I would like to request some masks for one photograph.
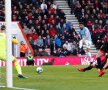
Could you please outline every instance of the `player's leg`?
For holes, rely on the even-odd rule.
[[[92,62],[92,64],[84,68],[78,68],[78,71],[83,72],[90,70],[93,68],[97,68],[95,63],[94,65]]]
[[[99,76],[100,77],[105,74],[105,71],[104,70],[108,68],[108,55],[106,53],[106,57],[104,63],[102,65],[103,68],[102,69],[101,71],[100,69]]]
[[[97,61],[97,66],[100,70],[99,75],[97,76],[101,77],[105,72],[102,66],[101,57],[101,56],[105,55],[104,54],[100,49],[97,53],[96,57]]]
[[[79,42],[79,52],[78,50],[79,54],[80,56],[81,54],[84,42],[84,40],[82,38]]]
[[[91,70],[93,67],[90,65],[84,68],[78,68],[78,71],[83,72],[88,71],[86,70]]]
[[[84,68],[78,68],[78,71],[83,72],[88,71],[86,70],[91,70],[93,68],[92,63],[92,56],[90,52],[91,42],[86,40],[82,42],[86,45],[86,50],[87,54],[90,59],[90,65],[88,67]]]
[[[82,38],[79,42],[79,48],[81,49],[83,45],[83,42]]]
[[[107,61],[103,68],[103,69],[107,69],[108,67],[108,58]]]
[[[91,45],[92,44],[91,41],[86,40],[85,43],[86,47],[86,51],[88,58],[89,56],[90,61],[90,65],[91,65],[93,61],[92,60],[92,56],[90,51]]]
[[[18,60],[12,56],[12,58],[11,58],[13,62],[18,73],[18,75],[19,75],[23,76],[21,78],[27,78],[22,75],[21,65],[20,67]],[[4,51],[3,50],[1,54],[0,52],[0,60],[7,62],[6,61],[6,52]]]
[[[107,51],[108,53],[108,43],[106,42],[105,42],[97,53],[96,57],[97,59],[97,63],[99,68],[102,69],[102,65],[100,57],[106,54]]]
[[[103,56],[105,54],[99,50],[96,55],[97,63],[99,69],[102,69],[101,56]]]
[[[11,59],[13,62],[15,66],[18,73],[18,74],[22,74],[21,68],[17,60],[12,56]],[[0,59],[6,62],[6,52],[4,51],[3,50],[1,54],[0,52]]]
[[[90,48],[86,48],[87,56],[89,57],[90,61],[90,65],[91,65],[93,61],[92,60],[92,56],[90,50]]]
[[[22,70],[20,65],[18,61],[15,57],[12,56],[12,62],[13,62],[18,74],[18,77],[21,78],[28,78],[22,74]]]

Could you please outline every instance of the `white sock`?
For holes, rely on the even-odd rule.
[[[81,39],[79,42],[79,48],[81,49],[83,45],[83,41]]]
[[[91,63],[92,61],[92,56],[90,52],[87,52],[87,54],[90,60]]]

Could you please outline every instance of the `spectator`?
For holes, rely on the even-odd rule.
[[[38,51],[39,51],[39,49],[44,47],[44,45],[43,38],[40,36],[42,35],[40,35],[37,40],[34,41],[34,46],[35,44],[34,48]]]
[[[64,57],[65,55],[61,48],[60,47],[55,51],[54,51],[53,55],[56,56],[60,57]]]
[[[87,27],[91,30],[92,26],[92,21],[89,20],[87,23]]]
[[[53,8],[52,4],[49,9],[49,12],[50,10],[51,14],[55,14],[54,13],[56,10],[57,9]]]
[[[20,46],[20,57],[25,57],[25,55],[26,55],[28,50],[27,47],[23,41],[21,41]]]
[[[67,48],[65,49],[69,50],[67,51],[71,53],[72,48],[70,43],[67,41],[63,44],[63,48]]]
[[[61,45],[62,47],[65,42],[66,40],[63,34],[61,37]]]
[[[57,47],[61,47],[61,40],[57,37],[59,36],[55,35],[54,39],[55,41],[55,45],[56,43]]]
[[[55,24],[56,22],[56,17],[55,19],[53,15],[51,15],[51,16],[48,20],[48,21],[51,25],[53,20]]]
[[[27,35],[29,33],[29,29],[26,24],[25,26],[24,24],[24,28],[23,29],[25,34]]]
[[[57,9],[57,6],[55,2],[54,2],[51,4],[52,8]]]
[[[71,53],[64,47],[62,51],[64,56],[69,56]]]
[[[51,42],[52,41],[49,35],[48,34],[45,40],[45,46],[46,48],[50,48]]]
[[[50,27],[49,32],[50,36],[53,36],[51,37],[55,36],[56,33],[55,30],[51,24]]]
[[[61,32],[60,31],[60,29],[58,25],[57,26],[56,24],[55,31],[58,36]]]
[[[73,27],[72,23],[69,30],[69,35],[71,40],[74,40],[74,36],[78,34],[76,33],[75,29]]]
[[[47,4],[46,6],[45,2],[42,2],[41,7],[41,9],[47,9]]]
[[[107,19],[106,24],[104,27],[105,32],[108,34],[108,21]]]
[[[60,19],[60,23],[59,21],[58,25],[60,29],[64,26],[62,25],[66,23],[65,22],[63,19]]]
[[[32,37],[28,37],[30,38],[28,39],[30,44],[33,49],[34,49],[34,39],[33,41]]]
[[[104,14],[102,10],[101,11],[100,9],[99,14],[102,19],[104,16]]]
[[[73,41],[71,44],[72,49],[71,50],[72,55],[78,46],[76,41]]]
[[[42,48],[42,51],[39,51],[39,56],[48,56],[48,54],[45,50],[45,48]]]
[[[72,22],[67,21],[66,24],[66,31],[69,31],[71,23]]]
[[[61,10],[59,14],[59,16],[60,18],[65,20],[66,19],[65,14],[63,10]]]
[[[94,24],[94,28],[97,29],[99,26],[99,24],[98,20],[95,20]]]
[[[102,41],[101,40],[97,40],[96,45],[96,49],[100,49],[100,48],[102,45]]]
[[[67,30],[66,29],[66,24],[64,23],[62,28],[61,29],[61,34],[64,35],[64,34]]]
[[[53,55],[55,51],[56,51],[58,47],[55,43],[55,41],[52,41],[51,46],[50,44],[51,55]]]

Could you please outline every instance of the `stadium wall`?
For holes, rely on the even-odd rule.
[[[34,66],[39,66],[44,64],[42,63],[47,63],[51,61],[53,59],[55,59],[53,65],[89,65],[90,62],[89,57],[84,56],[78,57],[80,56],[73,56],[61,57],[47,56],[45,57],[35,57],[34,60],[35,64],[34,62]],[[25,58],[18,58],[19,62],[21,66],[27,66],[26,61],[28,60]],[[94,55],[92,58],[92,60],[95,64],[96,63],[96,59]],[[0,66],[5,66],[5,62],[1,61],[0,62]]]

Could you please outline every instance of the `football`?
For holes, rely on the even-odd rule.
[[[43,72],[43,68],[41,67],[37,67],[36,70],[37,73],[40,74]]]

